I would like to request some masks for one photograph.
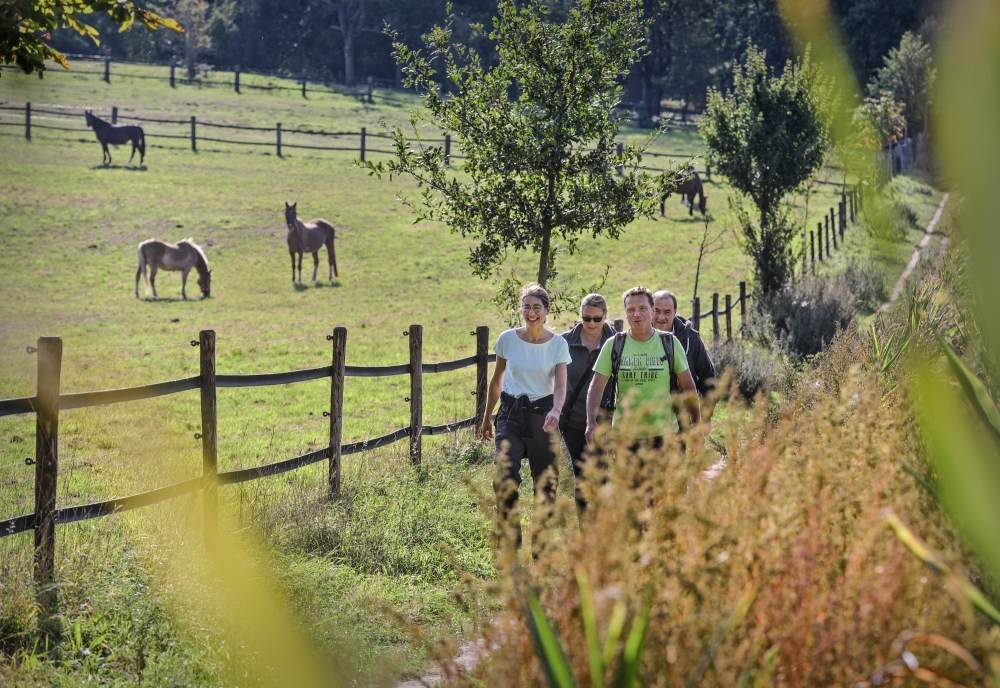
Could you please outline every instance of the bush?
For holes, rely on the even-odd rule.
[[[849,290],[854,294],[856,309],[863,314],[873,314],[889,297],[889,291],[887,283],[883,274],[874,264],[868,261],[860,262],[852,259],[840,277],[845,281]]]
[[[897,241],[904,238],[908,229],[918,226],[918,219],[915,212],[906,204],[889,198],[874,195],[868,198],[861,211],[862,222],[870,236],[876,239],[891,241]]]
[[[760,391],[764,391],[772,387],[777,373],[778,365],[774,355],[767,349],[747,343],[734,340],[727,342],[722,342],[711,347],[710,354],[720,378],[729,370],[733,371],[733,380],[742,398],[752,401]]]
[[[846,328],[857,312],[856,298],[847,280],[842,277],[831,279],[819,277],[807,277],[802,281],[791,284],[782,292],[771,299],[767,306],[775,332],[783,347],[796,356],[803,357],[814,355],[832,342],[837,332]]]

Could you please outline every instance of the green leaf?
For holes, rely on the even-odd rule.
[[[638,685],[638,676],[642,650],[647,629],[649,625],[652,600],[652,596],[647,594],[640,617],[636,620],[631,629],[625,643],[622,660],[622,666],[619,673],[620,679],[616,683],[617,688],[631,688]]]
[[[568,661],[563,651],[556,634],[544,612],[537,595],[534,591],[529,589],[526,595],[528,627],[534,643],[536,655],[540,662],[546,675],[550,688],[579,688]]]
[[[992,431],[994,440],[1000,448],[1000,413],[986,387],[968,368],[955,351],[943,338],[940,333],[935,332],[935,336],[940,344],[955,375],[976,411],[980,417]]]
[[[582,567],[576,567],[576,577],[580,593],[581,607],[586,638],[588,647],[592,688],[603,688],[603,676],[605,666],[598,639],[592,593],[586,573]]]

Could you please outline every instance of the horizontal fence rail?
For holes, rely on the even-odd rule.
[[[67,394],[59,394],[63,342],[57,337],[41,337],[36,348],[27,349],[38,356],[38,393],[32,397],[0,400],[0,416],[33,413],[37,415],[35,471],[35,512],[0,520],[0,537],[35,530],[35,579],[40,582],[55,581],[55,526],[86,520],[144,507],[199,491],[203,492],[206,539],[210,541],[217,529],[217,488],[273,476],[324,461],[330,462],[328,494],[336,499],[340,492],[340,461],[343,456],[370,451],[409,438],[411,460],[415,465],[421,462],[421,437],[446,434],[476,426],[485,410],[487,390],[487,367],[497,356],[488,353],[489,329],[484,326],[471,333],[476,339],[476,355],[437,363],[422,363],[422,326],[412,324],[405,334],[409,336],[410,362],[387,366],[346,366],[345,361],[347,329],[338,327],[326,338],[333,343],[332,365],[275,373],[251,374],[215,374],[215,331],[205,330],[193,344],[200,348],[201,371],[198,376],[126,388]],[[201,433],[195,436],[202,440],[203,475],[141,493],[85,504],[56,508],[58,473],[58,415],[63,410],[124,403],[198,389],[201,395]],[[216,389],[288,384],[329,378],[331,385],[330,420],[330,444],[306,454],[258,466],[218,472]],[[344,380],[348,377],[374,377],[410,375],[410,425],[378,437],[345,444],[341,442]],[[459,370],[476,365],[476,414],[462,420],[438,425],[424,425],[422,415],[422,375]],[[52,585],[39,587],[39,605],[46,610],[53,604]]]

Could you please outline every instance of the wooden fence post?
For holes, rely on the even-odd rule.
[[[616,332],[622,332],[624,328],[624,321],[621,319],[615,319],[614,324],[614,328]]]
[[[55,523],[54,514],[56,506],[58,471],[58,432],[62,342],[59,337],[42,337],[37,340],[37,388],[35,405],[36,417],[35,486],[34,566],[33,574],[38,602],[44,616],[54,612],[57,601],[57,590],[54,585],[55,541]]]
[[[175,88],[175,70],[176,66],[174,61],[171,59],[170,68],[169,84],[171,88]]]
[[[234,84],[235,92],[239,94],[240,92],[240,69],[241,69],[239,64],[234,66]]]
[[[806,247],[806,234],[803,230],[800,235],[803,248],[803,266],[802,273],[804,277],[808,271],[808,262]]]
[[[450,166],[450,157],[451,139],[450,134],[446,134],[444,142],[445,144],[444,149],[445,163]]]
[[[196,117],[192,115],[190,120],[191,138],[191,147],[193,152],[197,152],[196,139]]]
[[[746,282],[741,280],[740,285],[740,297],[739,297],[741,312],[741,319],[740,328],[741,332],[745,331],[747,301]]]
[[[826,254],[827,259],[831,259],[830,244],[830,227],[827,223],[826,228],[826,238],[825,242]]]
[[[111,58],[106,56],[104,59],[104,75],[103,79],[106,83],[110,83],[110,66]]]
[[[731,295],[727,293],[725,296],[725,312],[726,334],[727,341],[732,341],[732,324],[731,311],[732,313]]]
[[[366,128],[362,126],[361,130],[360,143],[360,161],[365,163]]]
[[[815,248],[815,233],[812,231],[810,231],[810,255],[811,263],[813,274],[815,274],[815,265],[816,261]],[[819,226],[821,229],[821,222]]]
[[[489,326],[478,326],[475,332],[476,340],[476,386],[475,390],[476,400],[476,415],[477,431],[484,418],[488,392],[488,362]]]
[[[282,157],[282,129],[281,124],[279,121],[276,125],[276,152],[278,157]]]
[[[419,466],[421,462],[422,440],[422,325],[412,324],[409,329],[410,379],[410,456],[412,464]]]
[[[711,170],[710,166],[706,165],[705,171],[706,177],[706,181],[711,181]]]
[[[844,194],[842,192],[842,199],[839,205],[839,231],[841,240],[843,240],[846,226],[846,202]]]
[[[833,233],[833,247],[836,251],[838,249],[837,232],[835,227]]]
[[[118,107],[116,106],[112,106],[112,113],[111,118],[112,124],[117,124],[118,112]]]
[[[37,72],[39,81],[44,79],[44,70],[42,69]]]
[[[700,305],[700,297],[696,296],[693,300],[691,321],[692,321],[694,330],[699,330],[700,326],[700,314],[701,310]]]
[[[341,452],[343,419],[343,399],[345,376],[347,328],[343,327],[336,327],[329,338],[332,342],[332,364],[330,410],[330,429],[329,433],[330,451],[328,486],[328,496],[330,500],[339,499],[341,492]]]
[[[25,136],[26,140],[31,141],[31,106],[30,102],[26,102],[25,109]]]
[[[713,309],[712,313],[713,317],[713,341],[718,342],[720,334],[719,321],[719,293],[713,293],[712,298]]]
[[[203,460],[203,479],[204,527],[206,544],[210,545],[214,542],[218,528],[217,433],[216,364],[215,360],[216,334],[214,330],[203,330],[199,332],[200,360],[201,437]]]
[[[307,79],[307,70],[304,68],[302,72],[302,97],[306,99]]]
[[[367,76],[367,103],[373,103],[373,79],[371,76]]]

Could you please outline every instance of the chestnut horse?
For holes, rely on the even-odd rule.
[[[301,273],[303,253],[311,253],[314,259],[314,270],[311,280],[316,281],[319,260],[318,253],[321,247],[325,245],[328,251],[329,274],[328,279],[332,282],[334,275],[339,276],[336,262],[335,243],[335,229],[328,221],[318,218],[305,222],[298,218],[296,208],[298,203],[290,205],[285,202],[285,216],[288,233],[286,237],[292,264],[292,283],[296,282],[296,253],[298,257],[298,284],[302,283]]]
[[[693,215],[694,203],[694,199],[697,194],[699,199],[698,206],[700,211],[703,215],[706,213],[707,197],[704,193],[703,183],[692,165],[689,165],[687,178],[677,187],[677,192],[682,198],[681,202],[689,207],[689,215]],[[671,194],[668,192],[662,196],[660,206],[660,213],[663,217],[665,209],[665,201]]]
[[[135,280],[135,296],[139,297],[139,279],[142,274],[148,288],[152,289],[153,297],[157,298],[155,279],[158,269],[182,272],[182,297],[186,300],[186,281],[191,268],[196,269],[199,275],[198,284],[204,297],[210,297],[211,271],[202,249],[189,238],[179,242],[175,245],[155,239],[146,240],[138,245],[138,267]],[[147,263],[150,270],[149,275],[146,274]]]

